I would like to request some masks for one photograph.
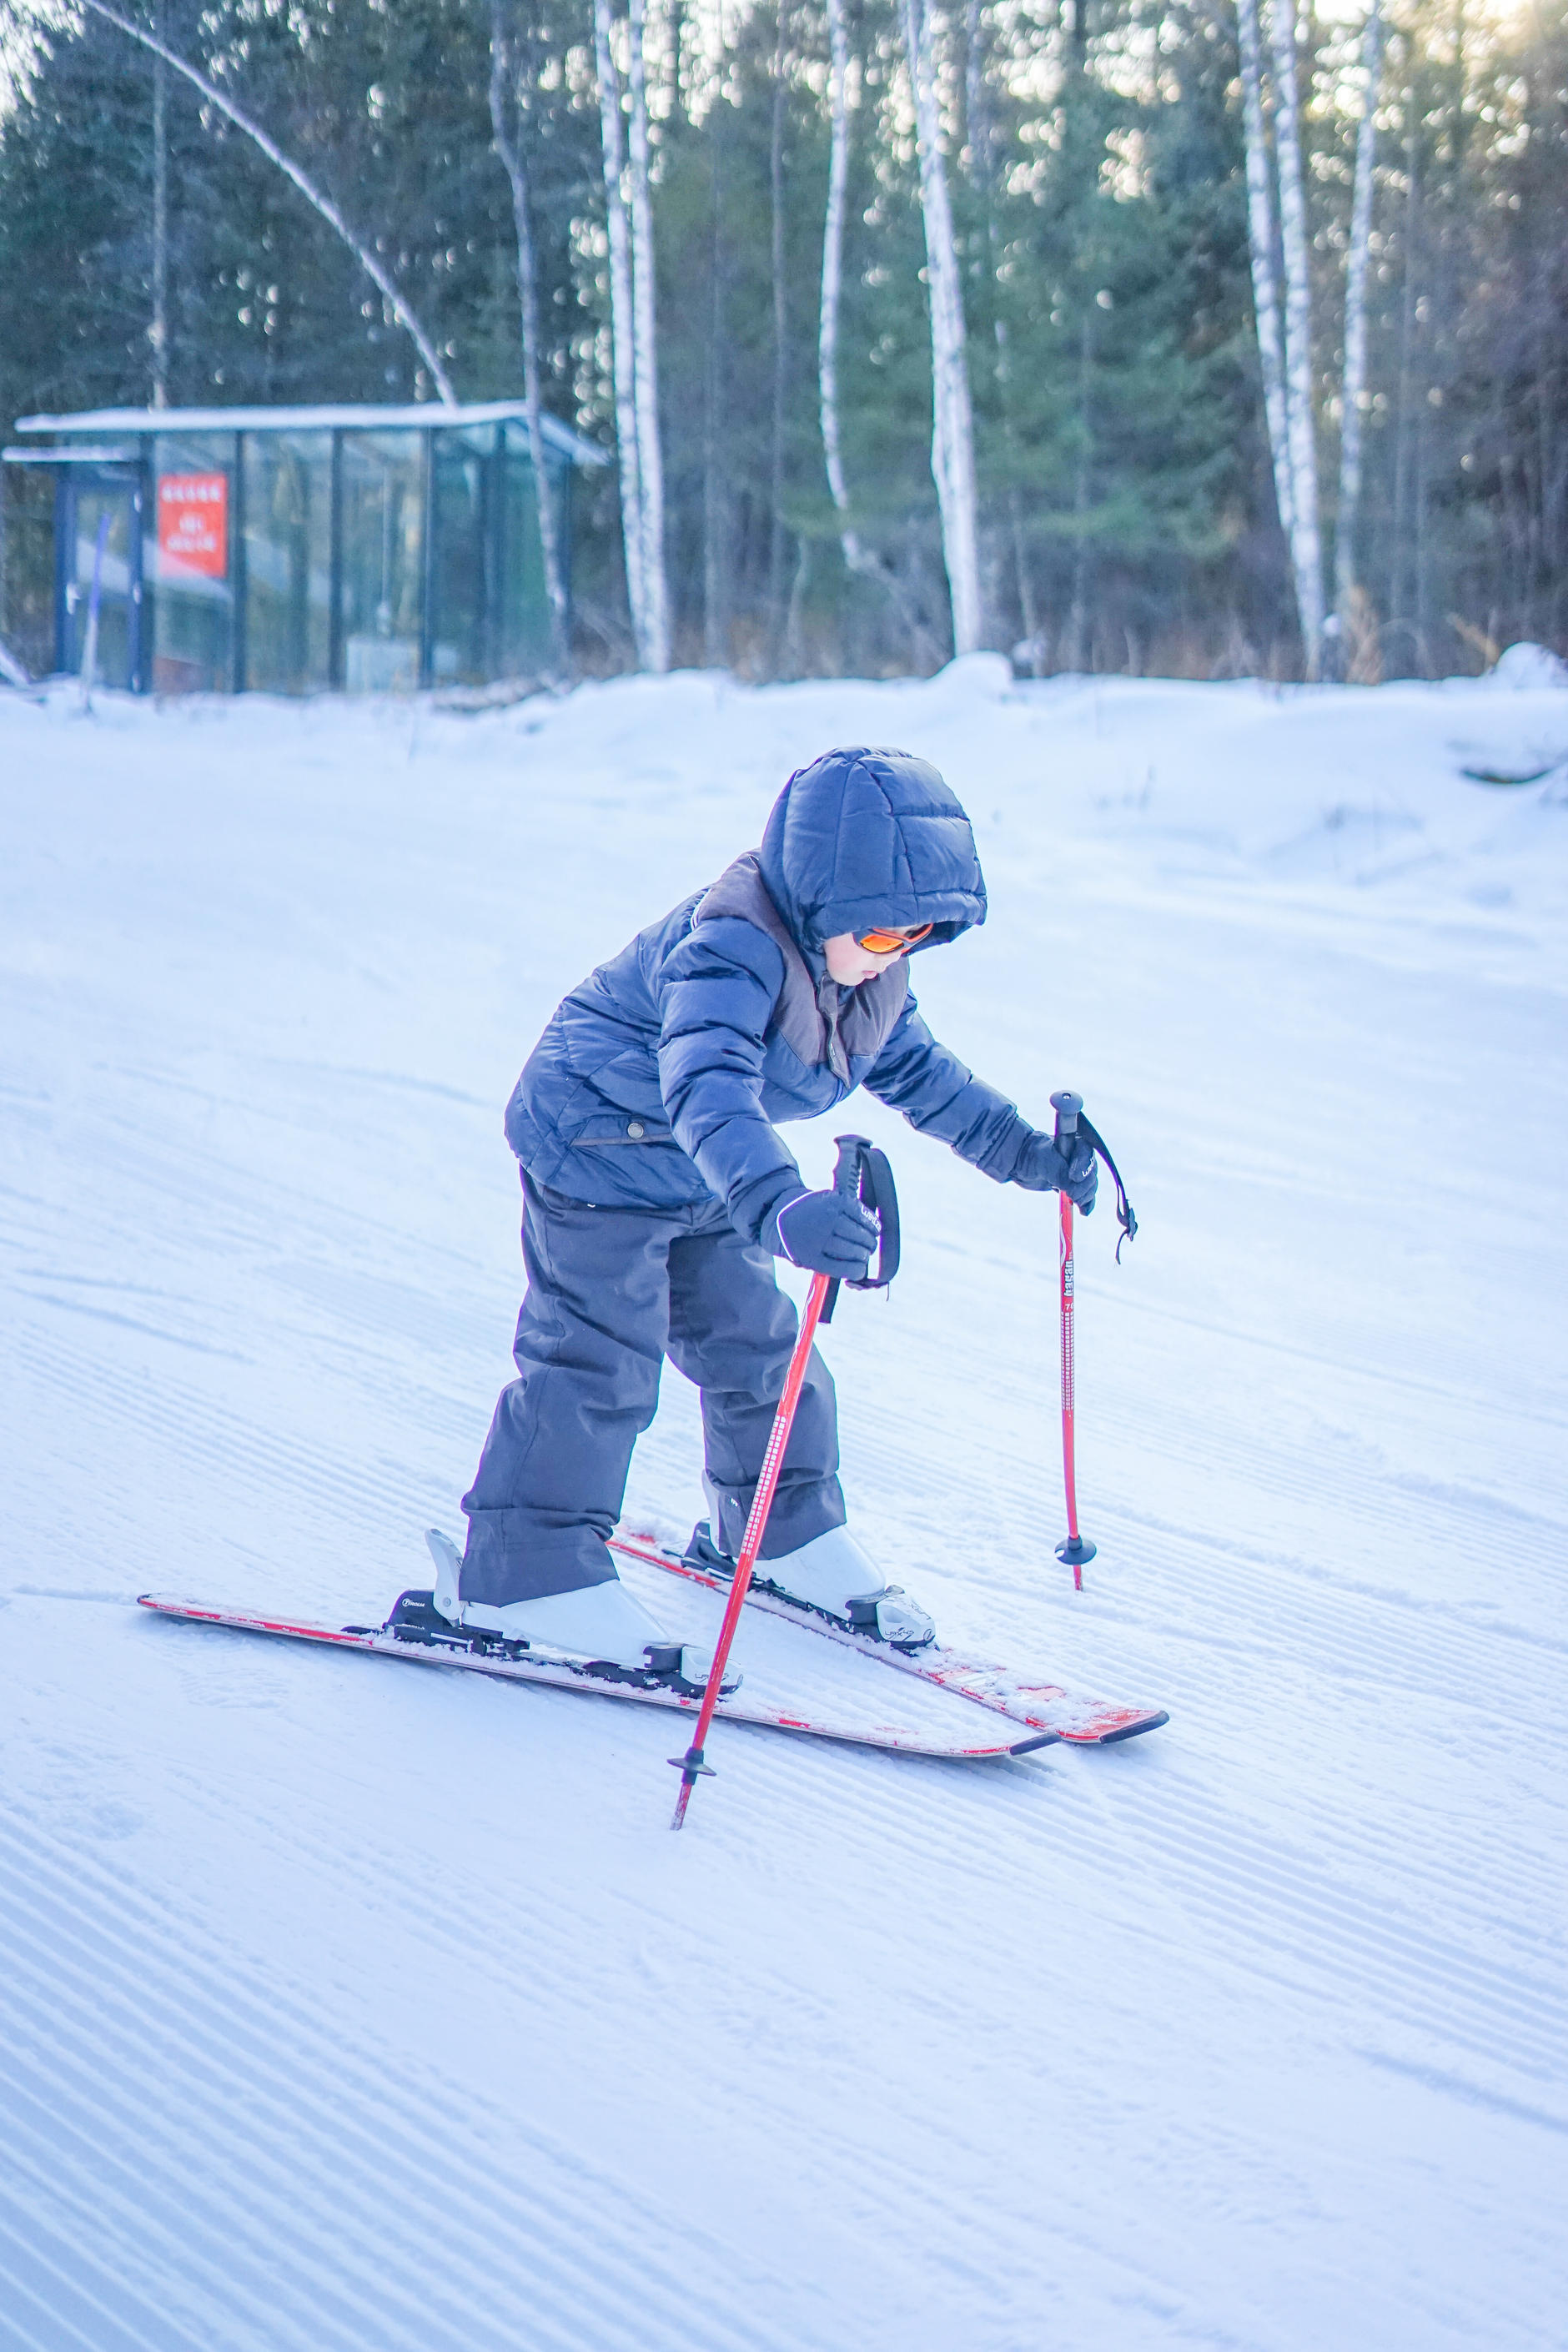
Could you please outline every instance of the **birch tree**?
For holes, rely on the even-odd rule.
[[[1321,667],[1324,615],[1322,561],[1312,387],[1310,253],[1301,156],[1294,0],[1270,0],[1273,147],[1270,152],[1257,0],[1237,0],[1242,82],[1251,270],[1266,419],[1279,519],[1286,536],[1307,675],[1315,678]]]
[[[1366,289],[1373,190],[1376,137],[1375,120],[1381,76],[1383,24],[1380,0],[1372,0],[1363,35],[1363,68],[1366,84],[1364,104],[1357,139],[1346,290],[1339,495],[1335,533],[1335,601],[1342,629],[1349,625],[1356,583],[1355,540],[1362,477],[1363,423],[1362,409],[1366,371]]]
[[[153,71],[153,237],[152,310],[149,334],[152,360],[152,405],[161,408],[167,405],[169,336],[167,312],[168,205],[167,70],[164,58],[154,54]],[[165,32],[163,0],[157,0],[153,29],[161,41]]]
[[[819,410],[826,477],[839,521],[840,542],[846,564],[852,572],[865,573],[874,569],[850,520],[850,507],[842,458],[837,399],[837,346],[844,226],[848,166],[848,99],[849,62],[843,0],[826,0],[830,50],[830,138],[828,189],[825,222],[818,344]]]
[[[842,454],[837,387],[837,348],[849,153],[849,121],[852,71],[843,0],[826,0],[830,50],[829,109],[830,120],[829,178],[825,220],[818,344],[819,416],[826,477],[839,523],[839,543],[847,569],[877,583],[889,596],[910,636],[918,657],[931,664],[941,657],[931,634],[889,564],[863,542],[854,524]]]
[[[540,339],[537,257],[527,159],[521,135],[514,135],[508,105],[518,101],[518,67],[505,23],[504,0],[491,0],[491,64],[489,106],[495,144],[510,188],[516,239],[521,351],[527,427],[551,621],[552,667],[559,677],[568,673],[570,656],[567,591],[553,480],[546,459],[541,393]]]
[[[634,380],[641,498],[642,560],[647,647],[643,667],[661,674],[670,667],[670,635],[664,540],[664,499],[662,456],[658,421],[655,261],[644,44],[646,0],[630,0],[628,20],[630,203],[634,328]]]
[[[769,165],[770,205],[770,253],[773,308],[771,515],[768,585],[770,667],[777,672],[783,639],[783,583],[785,535],[784,504],[788,343],[788,310],[785,274],[784,134],[789,58],[785,42],[787,0],[777,0],[773,58]]]
[[[973,184],[984,205],[991,289],[995,305],[994,317],[994,377],[1002,437],[1007,462],[1006,499],[1018,607],[1032,663],[1038,664],[1043,647],[1025,543],[1019,486],[1019,454],[1015,423],[1008,320],[1000,297],[1002,253],[997,208],[997,168],[981,0],[967,0],[964,45],[966,134]]]
[[[929,19],[924,0],[901,0],[902,21],[915,108],[929,281],[933,402],[932,473],[937,491],[952,606],[954,649],[960,656],[981,648],[984,639],[978,545],[977,500],[965,320],[943,153],[940,111],[931,65]]]
[[[708,221],[709,302],[703,377],[703,451],[701,519],[705,667],[727,668],[730,658],[729,598],[731,575],[731,554],[726,530],[728,473],[726,420],[722,415],[725,372],[723,362],[728,273],[725,228],[726,104],[721,93],[710,116]]]
[[[293,184],[351,250],[383,297],[394,317],[412,338],[442,402],[455,405],[457,396],[437,349],[374,251],[353,231],[336,205],[268,134],[216,84],[156,36],[100,0],[81,0],[81,5],[137,42],[180,74],[261,151]]]
[[[612,357],[623,541],[629,607],[639,667],[654,668],[648,628],[644,560],[645,542],[638,421],[635,375],[635,320],[629,230],[625,195],[626,163],[620,86],[610,47],[610,0],[594,0],[595,55],[601,123],[611,304]]]
[[[1300,142],[1295,0],[1272,0],[1270,14],[1273,56],[1274,123],[1285,284],[1285,392],[1291,493],[1290,541],[1297,601],[1308,677],[1317,677],[1321,665],[1324,605],[1312,377],[1310,254]]]
[[[1263,100],[1263,79],[1257,0],[1237,0],[1242,85],[1249,250],[1256,328],[1264,394],[1265,415],[1279,520],[1289,543],[1293,534],[1293,499],[1286,411],[1285,379],[1271,159]]]

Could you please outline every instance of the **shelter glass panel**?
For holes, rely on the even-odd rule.
[[[69,483],[70,533],[64,582],[66,646],[63,650],[66,667],[108,688],[129,688],[135,685],[136,603],[141,590],[135,536],[139,525],[137,486],[131,478],[81,469]]]
[[[144,567],[153,588],[153,685],[157,692],[225,691],[233,685],[234,575],[235,435],[157,436],[154,441],[151,510],[144,518]]]
[[[424,436],[416,429],[374,433],[345,433],[342,437],[342,614],[344,683],[349,691],[412,690],[419,686],[424,525]]]
[[[509,425],[506,433],[500,562],[501,592],[497,668],[502,677],[536,677],[547,659],[550,637],[549,614],[533,472],[523,428]],[[552,467],[551,483],[560,505],[560,478]]]
[[[478,683],[491,676],[496,593],[493,518],[498,471],[498,427],[442,431],[434,436],[432,499],[434,530],[432,645],[432,681]]]
[[[331,682],[331,438],[329,432],[251,432],[245,437],[246,686],[281,693],[301,693],[327,688]]]

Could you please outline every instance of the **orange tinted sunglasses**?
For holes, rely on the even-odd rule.
[[[929,936],[934,927],[931,921],[905,930],[875,928],[857,936],[857,943],[868,953],[879,956],[890,955],[914,947]]]

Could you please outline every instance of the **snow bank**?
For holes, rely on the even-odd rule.
[[[1507,647],[1487,676],[1487,683],[1516,692],[1568,688],[1568,663],[1544,647],[1530,642],[1520,642]]]

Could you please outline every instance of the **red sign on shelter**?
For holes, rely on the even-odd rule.
[[[161,558],[187,571],[216,578],[227,576],[227,476],[222,472],[163,475],[158,481],[158,541]]]

